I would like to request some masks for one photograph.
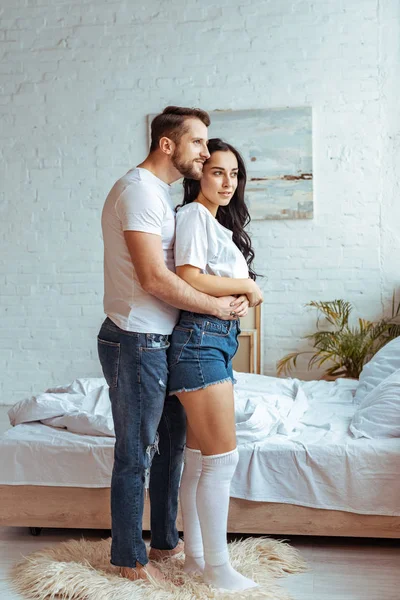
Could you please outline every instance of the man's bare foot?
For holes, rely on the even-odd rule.
[[[149,554],[149,559],[155,561],[161,561],[168,558],[172,557],[181,553],[184,551],[184,544],[183,540],[179,539],[177,546],[171,550],[162,550],[151,548]]]
[[[140,579],[150,581],[153,579],[157,581],[164,582],[165,578],[159,569],[153,565],[149,562],[144,566],[137,562],[136,564],[136,568],[122,567],[120,568],[120,572],[121,576],[126,578],[132,581],[136,581]]]

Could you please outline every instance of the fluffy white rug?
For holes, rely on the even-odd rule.
[[[96,542],[71,540],[35,553],[27,557],[11,571],[11,580],[14,588],[27,598],[38,600],[182,600],[230,599],[261,598],[265,600],[290,600],[288,593],[276,584],[276,579],[287,574],[300,573],[307,570],[306,564],[298,552],[285,542],[263,537],[264,538],[249,538],[228,544],[232,565],[244,575],[253,578],[260,586],[250,594],[250,590],[239,593],[222,593],[203,583],[201,577],[188,576],[182,571],[183,561],[183,553],[159,564],[169,581],[164,584],[154,584],[142,581],[132,582],[119,576],[117,568],[109,564],[110,548],[111,539]]]

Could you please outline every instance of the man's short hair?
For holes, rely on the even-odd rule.
[[[189,130],[185,122],[189,118],[196,118],[202,121],[208,127],[210,124],[210,118],[207,112],[198,108],[192,108],[173,106],[169,106],[164,109],[162,113],[156,116],[151,123],[151,140],[150,153],[159,148],[159,142],[162,137],[167,137],[178,143],[180,138]]]

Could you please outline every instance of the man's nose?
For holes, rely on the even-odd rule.
[[[205,158],[206,160],[210,158],[210,153],[209,153],[207,145],[204,145],[203,149],[201,153],[201,156]]]

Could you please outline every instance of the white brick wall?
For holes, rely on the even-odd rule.
[[[258,270],[265,272],[264,335],[264,372],[274,374],[276,360],[288,351],[305,346],[299,339],[313,328],[314,318],[302,305],[312,299],[346,298],[353,301],[363,317],[378,318],[399,281],[398,265],[400,209],[398,167],[400,163],[399,118],[399,5],[397,0],[283,0],[277,1],[225,0],[216,4],[208,0],[178,0],[172,4],[155,0],[133,4],[120,0],[70,0],[2,0],[0,19],[0,102],[2,159],[0,169],[0,316],[0,402],[10,404],[29,394],[77,377],[100,375],[95,338],[102,319],[102,244],[100,234],[100,211],[113,181],[146,156],[146,114],[157,112],[169,103],[197,106],[210,110],[312,105],[314,110],[315,219],[307,222],[256,222],[252,227]],[[296,375],[307,376],[303,362]]]

